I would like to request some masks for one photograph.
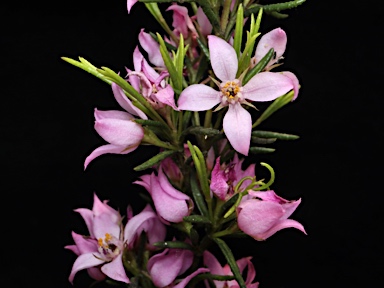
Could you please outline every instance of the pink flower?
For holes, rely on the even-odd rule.
[[[175,103],[174,96],[174,92],[171,86],[165,82],[164,78],[169,76],[168,71],[163,71],[159,74],[151,67],[140,52],[137,46],[134,51],[133,57],[134,67],[134,71],[127,69],[128,74],[127,75],[129,83],[141,94],[142,94],[151,105],[157,110],[164,108],[166,105],[171,106],[174,110],[178,110]],[[129,99],[126,100],[133,105]]]
[[[150,194],[154,203],[154,205],[159,216],[167,222],[165,223],[172,222],[177,223],[183,221],[183,217],[188,216],[193,209],[193,202],[191,198],[185,194],[174,188],[168,180],[166,176],[163,171],[162,167],[160,165],[158,172],[158,176],[156,176],[154,172],[150,175],[144,175],[140,177],[142,181],[135,181],[134,183],[141,185],[146,188],[146,189]]]
[[[183,249],[165,249],[164,251],[151,257],[148,262],[147,269],[156,287],[165,287],[184,288],[192,278],[201,273],[209,272],[209,269],[205,268],[200,268],[195,271],[180,282],[176,284],[175,279],[180,275],[186,272],[188,268],[192,265],[193,259],[193,252],[189,250]]]
[[[166,229],[164,225],[160,220],[157,214],[156,214],[148,203],[143,210],[138,214],[132,217],[128,222],[125,227],[124,232],[124,239],[128,246],[128,248],[132,248],[137,240],[143,232],[146,232],[149,246],[148,247],[150,250],[155,248],[151,245],[156,242],[164,241],[166,234]]]
[[[124,247],[124,241],[122,238],[122,225],[121,227],[122,218],[119,213],[107,204],[107,201],[101,202],[95,193],[94,198],[93,210],[82,208],[74,210],[79,213],[83,217],[91,237],[85,237],[74,232],[72,234],[75,244],[64,247],[79,255],[74,263],[68,280],[72,283],[77,272],[86,268],[90,276],[97,280],[105,279],[105,275],[117,281],[130,283],[129,279],[126,275],[122,261],[122,254]]]
[[[238,227],[245,233],[257,240],[264,240],[276,233],[278,231],[285,228],[295,228],[306,234],[303,226],[298,222],[288,218],[296,209],[302,200],[293,201],[289,201],[275,194],[275,192],[271,190],[267,191],[249,191],[248,193],[251,198],[241,202],[237,208],[237,215]]]
[[[224,163],[220,166],[220,157],[216,158],[216,163],[212,171],[211,175],[211,179],[210,188],[213,193],[222,200],[228,200],[234,193],[234,189],[241,179],[248,176],[251,177],[255,177],[255,164],[249,165],[246,170],[242,170],[242,166],[244,159],[240,160],[239,159],[237,154],[235,154],[234,159],[227,164]],[[244,180],[239,189],[245,189],[251,182],[251,180]]]
[[[206,85],[200,84],[193,84],[182,91],[178,101],[179,110],[202,111],[212,109],[215,105],[220,104],[216,110],[228,106],[228,110],[223,119],[223,128],[228,140],[235,150],[245,155],[248,155],[250,144],[252,125],[252,121],[250,113],[243,108],[241,104],[252,105],[245,99],[262,102],[274,100],[278,97],[283,95],[295,87],[291,78],[280,73],[262,72],[257,74],[248,81],[243,87],[239,79],[235,79],[238,68],[238,62],[236,53],[232,46],[222,39],[213,35],[208,35],[208,44],[212,68],[217,78],[221,80],[220,92]]]
[[[144,130],[141,125],[134,122],[134,117],[130,114],[126,112],[114,110],[106,111],[102,111],[95,109],[94,114],[96,120],[94,127],[97,132],[103,139],[109,143],[109,144],[104,145],[97,148],[86,158],[84,165],[84,170],[92,160],[99,156],[107,153],[120,154],[126,154],[132,152],[139,146],[144,135]]]
[[[233,274],[228,264],[226,264],[222,267],[221,265],[214,255],[207,250],[203,254],[204,263],[209,269],[211,274],[218,275],[228,276]],[[247,276],[245,282],[247,288],[256,288],[259,286],[259,282],[252,283],[256,275],[256,271],[251,261],[252,257],[245,257],[236,261],[241,274],[247,266]],[[226,287],[237,288],[239,287],[238,283],[234,280],[228,281],[222,281],[214,280],[215,286],[217,288],[222,288]]]

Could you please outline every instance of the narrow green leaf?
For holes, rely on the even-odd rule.
[[[265,12],[269,15],[274,17],[278,19],[284,19],[290,16],[287,14],[280,13],[276,11],[272,11],[270,12]]]
[[[208,47],[199,39],[201,38],[197,38],[197,42],[199,46],[203,52],[205,56],[206,56],[208,60],[210,60],[210,56]]]
[[[269,13],[272,12],[279,12],[283,10],[286,10],[298,7],[298,6],[303,4],[306,0],[294,0],[296,1],[291,1],[282,3],[272,4],[266,5],[254,4],[249,7],[245,12],[245,17],[257,12],[262,8],[264,11]]]
[[[190,134],[207,136],[211,137],[212,136],[220,135],[221,133],[219,130],[211,128],[205,128],[201,126],[193,126],[195,127],[191,127],[184,131],[183,130],[183,134]]]
[[[161,152],[155,156],[151,158],[145,162],[139,165],[134,168],[135,171],[141,171],[152,167],[156,164],[173,154],[178,151],[170,150],[165,151]]]
[[[190,222],[190,223],[207,224],[212,224],[212,223],[207,217],[200,215],[191,215],[183,217],[184,221]]]
[[[141,119],[135,119],[134,121],[139,124],[144,125],[142,126],[147,126],[156,127],[169,130],[169,126],[167,126],[160,122],[151,120]]]
[[[254,147],[250,147],[249,152],[251,152],[253,154],[262,154],[271,153],[275,151],[275,149],[273,148],[262,147],[252,146]]]
[[[262,145],[274,143],[277,139],[278,138],[267,138],[255,137],[251,137],[251,139],[252,143],[259,144],[264,144]]]
[[[179,241],[165,241],[163,242],[155,242],[153,245],[160,248],[165,248],[182,249],[193,250],[193,247],[189,244],[185,242]]]
[[[274,100],[262,114],[254,123],[251,128],[254,128],[269,117],[278,110],[287,104],[290,103],[293,98],[294,94],[294,93],[293,89],[291,91],[284,95]]]
[[[104,75],[98,72],[96,67],[86,60],[84,58],[80,57],[79,58],[80,61],[75,60],[67,57],[61,57],[61,59],[77,67],[82,69],[87,72],[93,75],[107,83],[111,85],[112,83],[112,81],[104,76]]]
[[[238,8],[236,20],[233,48],[235,49],[238,59],[240,55],[240,54],[241,50],[240,52],[242,41],[243,32],[244,22],[244,17],[243,13],[244,13],[242,4],[240,4]]]
[[[236,203],[240,195],[241,194],[236,194],[234,195],[227,201],[225,203],[221,208],[221,210],[220,215],[224,215],[228,210],[229,209]]]
[[[242,86],[243,85],[244,85],[255,75],[263,70],[272,58],[274,54],[274,50],[272,47],[263,58],[251,69],[247,72],[243,80]]]
[[[208,179],[208,174],[206,164],[206,160],[201,151],[198,147],[194,145],[195,152],[198,158],[199,158],[199,162],[201,163],[201,177],[199,177],[199,181],[204,194],[206,198],[207,199],[211,199],[210,196],[210,189]]]
[[[241,288],[246,288],[246,285],[235,259],[231,250],[226,243],[222,239],[218,238],[217,238],[212,239],[216,242],[223,254],[227,262],[230,267],[233,274],[236,280]]]
[[[239,77],[244,70],[249,66],[250,62],[251,55],[253,52],[253,50],[256,39],[260,34],[259,32],[258,34],[251,36],[249,32],[250,31],[247,31],[248,37],[245,47],[241,56],[240,56],[238,69],[237,73],[237,77]]]
[[[192,195],[195,203],[198,209],[203,216],[208,217],[209,215],[207,208],[206,203],[203,196],[200,191],[195,174],[196,173],[191,172],[190,180]]]
[[[166,66],[169,73],[175,89],[182,91],[182,83],[179,78],[178,75],[177,71],[172,59],[171,58],[167,49],[164,41],[159,33],[156,33],[160,46],[160,50],[165,66]]]
[[[252,132],[252,137],[268,138],[272,139],[287,140],[295,140],[299,138],[299,136],[291,134],[281,133],[276,132],[259,130],[256,130]]]

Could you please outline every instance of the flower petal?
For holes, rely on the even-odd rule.
[[[117,146],[129,147],[132,146],[138,146],[140,143],[144,135],[144,131],[142,126],[132,121],[129,121],[117,119],[103,119],[96,121],[94,127],[98,134],[106,141]]]
[[[251,135],[252,126],[252,122],[251,115],[238,103],[234,104],[230,104],[227,112],[223,120],[223,128],[228,140],[234,149],[240,153],[247,156],[249,151]]]
[[[75,276],[78,271],[99,265],[105,262],[106,261],[102,260],[94,256],[98,254],[96,253],[87,253],[79,256],[75,261],[72,267],[72,269],[69,278],[68,277],[69,282],[73,284],[73,280]]]
[[[238,61],[236,53],[234,49],[231,45],[221,38],[213,35],[208,35],[208,44],[212,68],[215,74],[222,82],[227,81],[233,80],[235,79],[238,67]]]
[[[220,102],[220,97],[221,93],[218,91],[208,86],[201,84],[194,84],[189,86],[183,90],[179,97],[178,104],[178,108],[181,110],[199,111],[203,111],[208,110],[212,108]]]
[[[210,270],[206,268],[199,268],[192,273],[186,277],[180,282],[176,285],[172,287],[175,288],[185,288],[189,282],[193,278],[197,275],[202,273],[206,273],[210,272]]]
[[[162,56],[160,52],[160,46],[158,42],[148,33],[144,32],[144,29],[141,29],[141,30],[138,37],[140,45],[141,45],[143,49],[147,52],[149,61],[156,66],[162,67],[166,67],[165,66]]]
[[[222,200],[225,200],[229,187],[226,177],[225,178],[224,173],[221,169],[220,164],[220,157],[216,158],[216,163],[212,171],[211,175],[211,179],[210,188],[212,192]]]
[[[102,213],[101,215],[97,216],[94,218],[93,227],[93,232],[95,236],[96,239],[104,238],[106,234],[109,234],[119,239],[120,235],[120,221],[115,221],[117,220],[115,216],[115,215],[108,213]]]
[[[199,25],[201,33],[205,36],[209,35],[212,31],[212,27],[213,28],[209,20],[205,14],[200,6],[199,6],[196,13],[197,22]]]
[[[287,71],[284,71],[280,73],[284,75],[291,79],[292,83],[293,83],[293,87],[294,95],[291,101],[293,101],[297,98],[300,86],[299,81],[295,74],[291,72]]]
[[[119,146],[111,144],[106,144],[108,145],[103,145],[97,148],[85,159],[84,166],[84,170],[86,169],[90,162],[99,156],[110,153],[113,154],[126,154],[131,152],[135,150],[138,146],[135,146],[128,149],[126,149],[126,147]]]
[[[268,67],[277,62],[278,59],[284,54],[286,47],[287,41],[287,37],[285,31],[280,28],[277,28],[263,35],[260,39],[255,52],[255,57],[256,63],[260,61],[267,53],[272,47],[276,54],[275,58],[270,60],[266,67]]]
[[[94,116],[96,120],[97,121],[102,119],[106,119],[110,118],[111,119],[130,120],[135,119],[132,115],[128,113],[123,111],[113,110],[109,110],[105,111],[99,110],[96,108],[94,110]]]
[[[290,219],[286,219],[284,220],[278,221],[275,225],[268,230],[264,232],[257,235],[257,238],[263,239],[267,239],[278,231],[287,228],[295,228],[301,231],[305,234],[307,234],[302,224],[295,220]]]
[[[148,119],[148,118],[145,113],[135,106],[132,103],[129,99],[124,93],[122,88],[115,83],[112,83],[112,88],[113,94],[116,100],[123,109],[132,114],[138,116],[143,119]]]
[[[174,98],[174,91],[170,85],[167,85],[165,88],[160,90],[155,94],[154,95],[157,101],[161,103],[165,104],[171,107],[175,110],[179,110],[178,106],[177,108],[176,106]]]
[[[266,201],[262,201],[254,199],[249,199],[239,204],[238,209],[238,227],[245,233],[249,235],[257,240],[266,239],[262,237],[264,233],[273,227],[281,218],[284,214],[284,209],[278,203]]]
[[[123,264],[122,257],[122,253],[121,253],[115,257],[112,261],[106,264],[101,267],[101,271],[106,275],[112,279],[126,283],[130,283],[130,281],[126,274]]]
[[[127,8],[129,14],[132,7],[138,0],[127,0]]]
[[[261,72],[252,77],[250,81],[243,87],[243,94],[244,98],[254,101],[262,102],[266,101],[270,101],[275,99],[283,95],[292,89],[294,86],[290,78],[280,73],[268,72]]]

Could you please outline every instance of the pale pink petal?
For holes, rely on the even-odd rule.
[[[172,287],[175,288],[185,288],[189,282],[191,280],[197,275],[202,273],[206,273],[210,272],[210,270],[206,268],[199,268],[192,273],[186,277],[180,282],[176,285]]]
[[[92,210],[85,208],[77,208],[79,209],[75,209],[74,211],[80,214],[82,217],[87,227],[91,237],[94,237],[92,229],[93,225],[93,218],[94,214],[93,214]]]
[[[147,205],[152,211],[144,211],[132,217],[128,222],[125,227],[124,232],[124,238],[127,244],[130,246],[143,231],[148,234],[148,239],[150,244],[160,241],[164,241],[166,234],[166,229],[164,225],[160,221],[156,213],[150,207],[148,203]],[[153,232],[156,231],[156,233]]]
[[[199,24],[202,35],[206,36],[212,33],[212,28],[213,28],[209,20],[205,14],[200,6],[199,6],[196,14],[197,18],[197,23]]]
[[[106,275],[112,279],[126,283],[130,283],[130,281],[126,274],[123,264],[122,259],[122,255],[121,253],[115,257],[112,261],[106,264],[101,267],[101,271]]]
[[[225,270],[224,272],[223,268],[219,262],[213,254],[207,250],[206,249],[203,253],[203,261],[205,266],[207,266],[210,271],[211,274],[218,275],[226,275]],[[214,280],[215,286],[217,288],[222,288],[225,286],[226,282],[227,281],[222,281]]]
[[[146,76],[141,72],[133,71],[129,73],[128,74],[129,77],[135,76],[139,79],[140,85],[140,89],[137,91],[140,92],[144,97],[148,98],[152,93],[152,89],[153,90],[152,84]]]
[[[105,279],[106,279],[106,275],[102,272],[101,271],[99,267],[91,267],[87,269],[87,271],[88,275],[93,279],[95,279],[97,281],[101,281]]]
[[[140,177],[141,181],[139,180],[134,181],[133,183],[136,184],[143,186],[147,191],[150,191],[151,175],[147,175],[149,174],[145,175],[144,175]]]
[[[295,74],[291,72],[287,71],[280,72],[285,76],[286,76],[292,80],[293,86],[294,95],[292,99],[293,102],[296,98],[297,98],[300,86],[299,81]]]
[[[145,61],[144,57],[140,51],[138,46],[136,46],[134,50],[133,57],[134,70],[138,72],[142,71],[142,63],[144,59]]]
[[[165,66],[162,56],[160,52],[160,46],[158,42],[148,33],[144,32],[144,28],[143,30],[142,28],[138,36],[139,42],[142,47],[148,54],[148,58],[150,62],[156,66],[162,67],[166,67]]]
[[[166,193],[172,197],[178,200],[189,200],[190,198],[189,196],[181,192],[173,187],[169,181],[162,168],[160,168],[158,172],[158,177],[159,183],[161,187],[165,192]]]
[[[106,213],[112,215],[117,222],[121,217],[119,213],[119,212],[114,209],[107,204],[108,200],[101,201],[97,196],[95,192],[94,194],[93,201],[92,213],[93,211],[94,216],[98,216],[104,213]]]
[[[174,91],[170,85],[168,85],[163,89],[159,90],[155,95],[156,100],[171,107],[175,110],[179,110],[178,106],[177,108],[176,106],[174,98]]]
[[[258,44],[256,48],[255,54],[256,62],[259,62],[267,53],[272,47],[276,54],[276,58],[270,60],[266,67],[268,67],[274,63],[282,56],[285,51],[287,42],[287,37],[285,32],[281,28],[277,28],[263,35],[260,39]]]
[[[174,13],[173,14],[173,21],[172,26],[181,33],[183,34],[184,38],[187,38],[189,33],[188,34],[188,29],[192,30],[191,31],[196,33],[195,27],[194,27],[191,19],[188,14],[188,10],[186,7],[175,4],[173,4],[166,9],[166,11],[170,11],[171,9]]]
[[[129,14],[132,7],[138,0],[127,0],[127,6],[128,14]]]
[[[138,116],[143,119],[148,119],[148,118],[144,112],[139,109],[135,106],[133,104],[129,98],[125,95],[123,90],[121,87],[114,83],[111,84],[112,88],[113,94],[116,100],[123,109],[132,114]]]
[[[99,156],[110,153],[113,154],[126,154],[131,152],[135,150],[138,146],[130,147],[132,148],[127,149],[123,146],[119,146],[111,144],[107,144],[99,147],[94,150],[85,160],[84,165],[84,170],[86,169],[90,162]]]
[[[210,190],[218,197],[223,201],[226,197],[229,187],[227,183],[227,179],[226,178],[223,174],[224,173],[221,169],[220,164],[220,157],[216,158],[216,163],[212,171],[211,176]]]
[[[301,202],[301,198],[296,201],[291,201],[287,203],[282,205],[285,211],[284,216],[283,215],[282,219],[286,219],[291,216],[291,215],[297,208]]]
[[[163,187],[162,188],[156,176],[153,173],[151,176],[151,186],[149,191],[152,197],[157,212],[161,217],[167,221],[177,223],[183,221],[183,217],[187,216],[190,212],[186,200],[180,200],[173,197],[169,194],[173,195],[177,193],[169,193],[169,191],[165,191]]]
[[[287,228],[295,228],[301,231],[305,234],[307,234],[303,226],[303,225],[296,221],[291,219],[286,219],[284,220],[278,221],[275,225],[268,230],[262,233],[257,234],[256,237],[259,239],[267,239],[278,231]]]
[[[98,110],[96,107],[94,111],[94,116],[96,121],[103,119],[108,119],[108,118],[112,119],[129,120],[135,119],[132,115],[128,113],[123,111],[113,110],[108,110],[106,111]]]
[[[164,287],[170,285],[181,272],[181,269],[185,260],[185,257],[193,258],[193,254],[191,251],[179,249],[165,249],[164,252],[155,255],[150,258],[147,265],[148,272],[150,273],[153,283],[158,287]],[[166,271],[166,273],[163,272]]]
[[[69,278],[68,277],[69,282],[73,284],[73,280],[75,276],[78,271],[99,265],[105,262],[105,261],[95,257],[95,254],[97,257],[98,253],[87,253],[79,256],[75,261],[72,268]]]
[[[150,82],[155,83],[158,78],[160,78],[160,74],[153,68],[150,66],[148,62],[144,59],[142,61],[141,70],[148,79]]]
[[[252,125],[252,121],[251,116],[238,102],[234,104],[230,104],[227,112],[224,117],[223,122],[223,128],[228,140],[232,146],[237,152],[241,153],[246,156],[248,155],[250,145]]]
[[[142,126],[132,121],[128,121],[117,119],[102,119],[95,122],[94,128],[101,137],[106,141],[117,146],[125,146],[123,147],[137,146],[139,145],[144,135],[144,131]]]
[[[96,240],[88,237],[84,237],[83,235],[78,234],[74,232],[72,232],[72,237],[75,243],[76,248],[75,251],[69,248],[66,248],[73,251],[78,255],[83,254],[96,252],[98,248],[98,244]],[[75,252],[76,250],[78,253]]]
[[[213,35],[208,36],[208,44],[211,64],[215,75],[223,82],[233,80],[235,79],[238,67],[238,61],[236,53],[234,49],[231,45],[221,38]]]
[[[93,225],[93,231],[96,239],[100,239],[100,238],[104,239],[107,233],[119,239],[120,235],[120,228],[119,224],[116,220],[116,216],[115,218],[114,215],[107,213],[103,213],[100,215],[95,217]]]
[[[293,89],[294,86],[291,79],[285,76],[280,73],[268,72],[261,72],[252,77],[250,81],[243,87],[243,94],[244,98],[254,101],[262,102],[266,101],[270,101],[282,96],[288,92]]]
[[[284,209],[278,204],[274,202],[255,200],[257,199],[250,199],[239,204],[238,209],[238,227],[245,233],[251,236],[257,240],[263,239],[265,238],[260,237],[261,234],[270,229],[279,221],[284,214]]]
[[[202,84],[193,84],[184,89],[180,95],[178,102],[178,107],[180,110],[201,111],[209,110],[219,103],[220,103],[221,99],[220,98],[221,92],[217,91],[210,87]]]

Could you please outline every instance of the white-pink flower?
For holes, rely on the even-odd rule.
[[[180,110],[203,111],[211,109],[218,104],[220,104],[216,110],[228,106],[228,110],[223,120],[223,128],[228,140],[235,150],[245,155],[248,155],[250,144],[252,125],[252,121],[250,113],[243,108],[241,104],[252,105],[246,100],[262,102],[273,100],[283,95],[291,90],[295,87],[292,78],[281,73],[265,72],[260,72],[253,77],[243,86],[239,79],[236,78],[238,67],[238,61],[236,53],[233,47],[221,38],[213,35],[208,35],[208,45],[212,69],[221,83],[218,91],[206,85],[200,84],[193,84],[182,91],[178,101],[178,107]]]

